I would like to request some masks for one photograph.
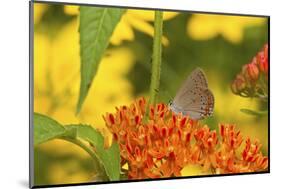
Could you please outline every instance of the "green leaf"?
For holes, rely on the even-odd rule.
[[[34,145],[38,145],[39,144],[50,140],[56,138],[63,136],[66,132],[66,129],[56,121],[44,115],[38,113],[34,113]]]
[[[83,103],[86,97],[90,87],[93,79],[96,73],[101,59],[108,45],[111,36],[123,13],[124,13],[124,9],[114,8],[108,8],[92,7],[80,6],[80,24],[79,28],[80,36],[80,46],[81,68],[81,75],[80,92],[76,112],[79,113],[81,109]]]
[[[112,182],[113,181],[120,180],[120,168],[121,170],[120,163],[121,163],[119,147],[117,143],[115,141],[108,149],[100,148],[98,148],[96,149],[97,153],[101,159],[103,161],[106,172]]]
[[[79,125],[74,125],[62,126],[61,124],[49,117],[38,113],[34,113],[34,146],[48,141],[52,139],[62,139],[73,143],[79,146],[89,153],[94,160],[98,162],[98,170],[101,175],[98,176],[104,180],[108,179],[113,180],[120,180],[120,155],[119,148],[117,143],[113,143],[110,148],[106,149],[104,147],[104,138],[100,132],[90,126],[78,124]]]
[[[78,124],[69,124],[71,125],[66,125],[65,127],[67,130],[76,128],[75,129],[77,130],[77,137],[82,139],[88,142],[94,146],[103,146],[104,142],[103,144],[104,140],[103,137],[100,132],[99,132],[94,128],[88,125]]]
[[[246,114],[256,116],[263,116],[268,114],[268,111],[267,110],[263,111],[258,111],[247,109],[240,109],[240,111]]]
[[[104,147],[104,138],[101,134],[101,133],[96,130],[92,127],[87,125],[67,125],[66,128],[69,129],[76,129],[77,131],[77,137],[82,140],[84,140],[90,143],[93,147],[92,147],[96,153],[101,163],[105,169],[106,173],[111,181],[114,180],[120,180],[120,168],[121,170],[120,163],[120,155],[119,148],[117,143],[113,143],[110,148],[106,149]]]

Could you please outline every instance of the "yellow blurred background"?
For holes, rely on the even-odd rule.
[[[63,124],[82,123],[91,125],[106,132],[105,125],[101,116],[107,112],[114,112],[116,106],[127,105],[139,96],[147,96],[149,83],[145,82],[139,85],[141,79],[149,80],[149,64],[148,60],[151,55],[151,46],[153,34],[153,23],[154,15],[153,11],[129,10],[125,13],[116,28],[111,38],[109,47],[101,61],[98,71],[80,114],[76,117],[75,110],[79,94],[80,72],[79,39],[78,27],[79,23],[79,16],[78,6],[49,5],[47,4],[35,3],[34,12],[34,111],[47,115]],[[264,108],[265,105],[254,99],[242,98],[233,94],[225,81],[230,81],[242,66],[248,62],[267,40],[267,19],[250,17],[166,12],[164,16],[164,35],[162,39],[164,58],[163,64],[169,63],[163,68],[161,86],[163,90],[161,100],[167,103],[169,99],[163,94],[166,92],[174,94],[188,72],[198,66],[205,68],[210,87],[215,97],[215,112],[213,117],[204,121],[213,129],[217,129],[217,123],[235,123],[244,135],[253,138],[258,138],[263,145],[262,150],[267,155],[268,139],[268,116],[259,118],[241,113],[240,108],[257,109]],[[92,162],[88,154],[73,144],[59,140],[54,140],[41,145],[35,149],[35,184],[57,184],[87,182],[91,181],[94,175]],[[178,44],[180,40],[186,39],[192,49],[199,48],[203,51],[181,59],[177,63],[168,60],[178,56],[172,49],[184,48]],[[191,166],[184,169],[183,175],[194,175],[205,174],[200,167]],[[228,59],[238,61],[234,70],[223,69],[219,70],[215,68],[227,63]],[[205,45],[214,44],[229,50],[225,55]],[[217,52],[214,59],[218,62],[209,62],[203,61]],[[176,77],[177,69],[181,70],[186,66],[186,70]],[[254,46],[248,41],[259,39]],[[182,39],[175,39],[174,35],[179,35]],[[145,55],[148,59],[141,59]],[[180,24],[180,29],[175,29]],[[205,62],[201,66],[200,61]],[[170,54],[174,55],[167,58]]]

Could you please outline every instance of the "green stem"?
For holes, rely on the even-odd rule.
[[[151,82],[150,86],[149,99],[148,106],[147,104],[145,119],[147,120],[149,113],[149,106],[151,105],[155,105],[157,97],[159,91],[160,81],[161,66],[162,46],[161,41],[162,37],[163,21],[163,12],[161,11],[156,10],[155,12],[154,25],[154,35],[153,46],[152,63]]]
[[[152,73],[151,77],[150,94],[150,104],[154,104],[153,105],[156,103],[156,99],[159,91],[160,81],[161,65],[162,47],[161,40],[162,36],[163,20],[163,15],[162,11],[155,11],[154,31],[153,51],[152,60]]]
[[[106,173],[104,168],[101,167],[102,163],[101,161],[96,154],[91,148],[86,145],[81,141],[80,140],[68,137],[61,137],[61,139],[62,139],[77,145],[86,151],[91,157],[94,161],[94,162],[98,161],[99,163],[100,164],[95,163],[95,167],[98,169],[97,172],[102,175],[100,176],[106,177],[106,179],[103,180],[106,180],[107,179]]]

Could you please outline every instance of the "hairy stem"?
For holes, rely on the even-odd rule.
[[[149,101],[147,106],[146,111],[145,119],[147,120],[148,118],[149,110],[149,106],[151,105],[155,105],[157,97],[159,91],[160,81],[161,65],[162,47],[161,40],[162,36],[163,22],[163,12],[161,11],[156,10],[155,12],[154,25],[154,32],[153,47],[152,62],[152,66],[151,79],[149,97]]]
[[[152,73],[151,77],[150,94],[150,100],[149,98],[150,104],[154,105],[156,103],[156,99],[159,91],[160,82],[161,62],[162,47],[161,40],[162,36],[163,20],[163,13],[160,11],[155,11],[154,31],[153,51],[152,60]]]

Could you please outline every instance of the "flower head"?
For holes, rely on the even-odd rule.
[[[245,65],[242,67],[242,71],[238,74],[231,85],[231,90],[232,88],[233,93],[244,97],[256,97],[263,98],[267,97],[268,85],[268,44],[265,44],[262,50],[252,59],[250,63]]]
[[[198,124],[197,122],[180,115],[175,115],[170,112],[165,104],[159,104],[154,107],[150,107],[149,118],[148,122],[144,123],[143,118],[145,114],[146,102],[144,98],[137,101],[129,107],[125,106],[118,108],[116,114],[111,114],[107,113],[104,117],[107,126],[111,131],[115,140],[119,143],[122,158],[129,164],[129,178],[146,178],[169,177],[175,175],[180,175],[180,171],[189,160],[190,155],[188,150],[191,138]]]
[[[268,158],[262,155],[260,151],[261,145],[257,140],[252,144],[249,138],[247,138],[245,147],[238,157],[236,154],[241,146],[243,139],[240,131],[235,131],[235,125],[220,125],[221,144],[219,149],[216,153],[216,163],[217,161],[216,173],[236,173],[249,172],[266,170],[268,165]]]
[[[254,156],[249,165],[249,159],[243,158],[243,154],[239,156],[235,153],[241,145],[243,140],[240,131],[236,131],[234,125],[220,125],[220,138],[215,130],[211,130],[207,125],[203,125],[198,122],[180,114],[175,114],[171,112],[166,104],[160,103],[150,107],[148,121],[144,121],[146,106],[146,100],[141,98],[129,106],[122,106],[116,109],[116,114],[108,113],[103,117],[107,126],[112,133],[114,140],[118,142],[122,159],[121,165],[128,164],[128,179],[158,178],[163,177],[181,176],[181,171],[186,165],[194,164],[203,166],[204,170],[212,170],[218,172],[228,173],[250,171],[262,170],[267,168],[267,162],[264,156],[259,152],[260,148],[256,149]],[[246,148],[246,153],[251,152],[251,149]]]

